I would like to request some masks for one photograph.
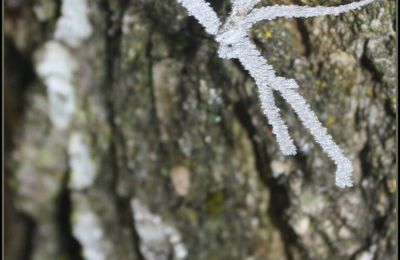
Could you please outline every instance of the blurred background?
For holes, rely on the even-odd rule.
[[[382,0],[356,11],[339,16],[308,19],[282,19],[256,24],[250,36],[280,75],[298,80],[302,94],[354,165],[354,188],[340,189],[334,185],[335,166],[324,154],[287,104],[276,94],[277,104],[299,151],[296,156],[283,156],[261,110],[254,81],[237,61],[221,60],[217,54],[217,44],[204,30],[175,0],[5,0],[5,161],[5,257],[10,260],[29,259],[145,259],[152,260],[175,259],[243,259],[247,260],[290,259],[394,259],[396,250],[396,160],[395,1]],[[345,2],[334,0],[274,1],[259,4],[337,5]],[[221,18],[228,16],[231,4],[229,0],[212,0],[211,4]]]

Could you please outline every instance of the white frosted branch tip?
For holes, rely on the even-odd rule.
[[[209,34],[216,35],[219,29],[221,23],[216,13],[215,12],[207,2],[203,0],[176,0],[185,7],[190,15],[195,17],[199,22],[200,24],[204,26],[205,29]]]
[[[353,168],[350,162],[348,160],[341,165],[338,165],[335,178],[336,180],[336,186],[340,187],[341,188],[351,187],[353,186],[353,182],[352,177]]]

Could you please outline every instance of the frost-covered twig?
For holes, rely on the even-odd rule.
[[[179,0],[177,1],[187,9],[189,14],[193,16],[204,26],[206,31],[210,34],[214,35],[217,34],[219,28],[221,23],[217,15],[213,10],[208,3],[203,0]]]
[[[247,16],[246,21],[249,24],[253,24],[260,21],[265,20],[272,20],[280,17],[289,18],[305,18],[321,16],[330,15],[336,15],[360,8],[376,0],[363,0],[358,2],[354,2],[347,4],[333,7],[317,6],[313,7],[292,5],[280,6],[279,5],[275,6],[264,7],[253,11]]]
[[[258,4],[261,0],[233,0],[232,11],[232,13],[238,12],[242,12],[246,13],[251,10],[254,6]]]
[[[338,15],[366,5],[376,0],[364,0],[334,7],[327,7],[319,6],[313,7],[289,5],[285,6],[272,6],[253,9],[261,0],[233,0],[232,12],[223,25],[207,2],[203,0],[176,0],[188,9],[190,15],[194,16],[205,28],[207,32],[216,36],[215,38],[220,45],[218,52],[220,57],[230,59],[235,58],[239,60],[254,79],[258,88],[262,109],[271,125],[281,150],[286,155],[296,154],[296,148],[289,134],[288,130],[279,113],[279,108],[274,104],[273,90],[279,92],[286,101],[291,105],[303,124],[310,132],[316,141],[333,161],[337,165],[336,178],[336,185],[343,188],[352,186],[352,173],[353,169],[350,160],[346,158],[339,146],[335,143],[325,127],[323,127],[305,99],[295,90],[299,87],[295,80],[278,77],[273,68],[257,49],[247,36],[253,24],[263,20],[271,20],[281,17],[287,18],[312,17],[326,15]]]

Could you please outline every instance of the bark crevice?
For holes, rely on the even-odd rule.
[[[288,222],[288,218],[286,216],[286,211],[290,206],[290,200],[286,186],[281,183],[281,180],[272,177],[272,170],[270,167],[271,160],[266,148],[267,144],[265,138],[257,138],[257,128],[252,124],[250,115],[247,111],[247,106],[244,101],[238,101],[234,107],[235,114],[251,141],[256,161],[256,168],[261,181],[270,191],[270,197],[268,214],[276,227],[278,228],[285,247],[285,253],[288,260],[295,259],[292,253],[293,247],[306,254],[306,251],[302,250],[301,246],[298,241],[298,237],[292,227]],[[242,100],[246,100],[244,97]]]
[[[135,259],[143,260],[144,258],[140,250],[140,240],[134,222],[134,213],[130,203],[130,198],[119,194],[118,189],[118,184],[122,175],[122,170],[120,163],[120,159],[125,157],[120,154],[121,150],[120,147],[125,145],[118,125],[116,121],[115,103],[116,91],[119,91],[116,87],[117,80],[116,77],[118,75],[120,63],[120,56],[122,33],[122,28],[121,26],[122,18],[126,9],[128,1],[122,1],[120,7],[115,10],[112,9],[108,0],[104,0],[101,4],[106,20],[105,33],[105,58],[104,65],[106,73],[105,74],[103,89],[106,93],[104,101],[107,115],[107,121],[111,130],[111,136],[109,146],[108,157],[110,158],[112,177],[110,180],[110,192],[114,198],[118,219],[119,229],[121,233],[125,229],[129,230],[133,245],[132,246],[136,254]]]

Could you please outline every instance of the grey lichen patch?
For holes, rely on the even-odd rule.
[[[82,252],[85,259],[92,260],[103,260],[112,258],[111,252],[113,247],[112,243],[107,239],[107,235],[101,225],[101,220],[94,210],[91,207],[91,203],[87,197],[78,193],[73,193],[72,199],[74,207],[72,217],[72,231],[74,236],[79,242],[82,247]]]
[[[49,103],[48,111],[50,119],[55,127],[59,129],[65,129],[69,127],[72,115],[75,110],[75,91],[72,83],[73,79],[73,75],[76,70],[76,61],[71,56],[71,54],[64,46],[57,42],[52,41],[47,43],[41,53],[38,55],[36,68],[38,73],[44,82],[47,89],[47,92]]]
[[[79,132],[75,132],[71,134],[68,149],[69,163],[71,170],[69,180],[69,184],[72,189],[80,190],[89,187],[93,184],[94,179],[96,175],[96,166],[92,158],[90,151],[89,144],[84,139],[83,135]]]
[[[88,19],[88,11],[87,0],[62,0],[62,6],[61,11],[62,15],[57,22],[55,34],[54,35],[56,39],[66,43],[69,47],[78,47],[82,41],[86,39],[90,36],[92,32],[92,28],[90,23]]]
[[[134,218],[136,227],[141,241],[140,246],[142,253],[147,260],[163,260],[172,259],[176,260],[181,259],[185,259],[188,253],[187,249],[182,240],[181,235],[176,228],[164,222],[161,217],[150,212],[148,208],[137,199],[131,199],[131,206],[134,212]]]

